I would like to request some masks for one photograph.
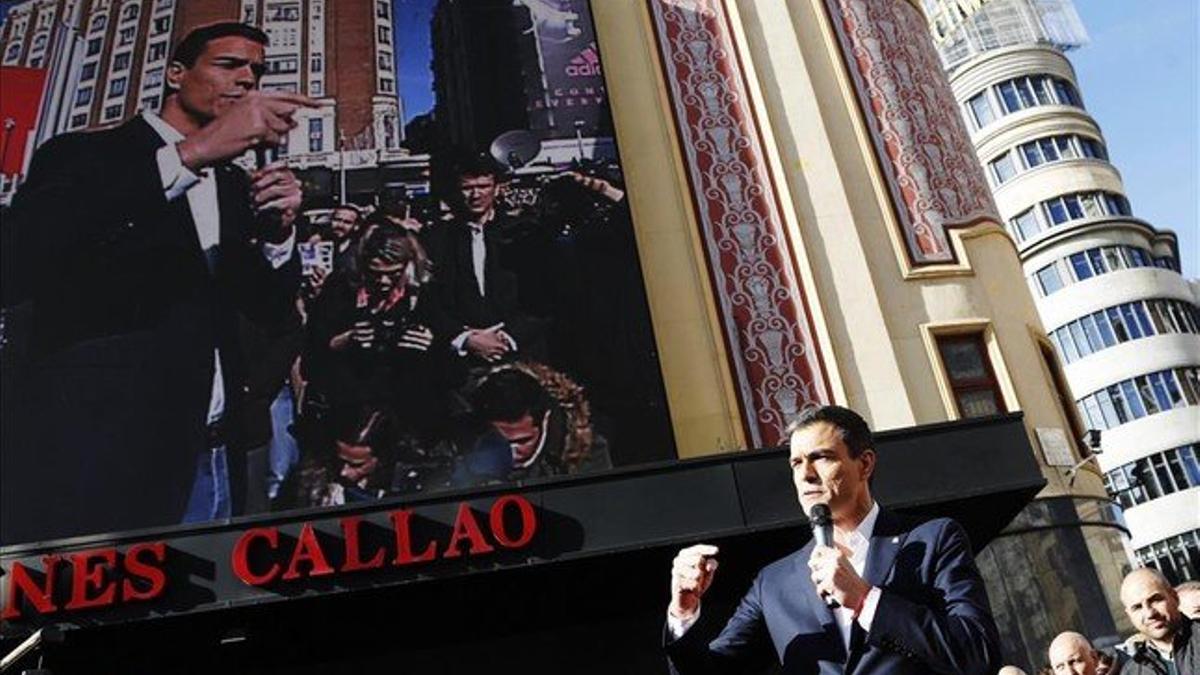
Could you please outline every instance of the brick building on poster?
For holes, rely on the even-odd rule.
[[[391,3],[377,0],[339,0],[334,11],[331,0],[31,0],[10,7],[0,35],[0,65],[46,69],[48,81],[37,137],[38,143],[54,134],[112,127],[145,110],[158,111],[164,94],[164,75],[173,44],[195,27],[221,21],[240,21],[260,27],[271,37],[262,89],[300,92],[323,102],[321,109],[301,110],[297,117],[299,124],[282,153],[296,169],[325,169],[315,183],[330,198],[336,187],[331,173],[344,167],[360,173],[400,164],[419,174],[426,160],[402,149],[404,112],[397,92]],[[411,187],[422,188],[420,178]]]

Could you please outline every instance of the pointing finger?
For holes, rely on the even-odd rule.
[[[317,100],[301,94],[293,92],[277,91],[260,91],[259,96],[269,104],[275,105],[280,104],[289,105],[293,107],[317,108],[322,107],[322,103]]]

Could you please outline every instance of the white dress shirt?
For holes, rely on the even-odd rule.
[[[870,540],[881,508],[874,501],[872,507],[856,529],[844,537],[840,543],[848,549],[850,563],[861,578],[864,572],[870,545]],[[873,621],[881,594],[879,587],[872,587],[868,593],[858,614],[857,621],[859,625],[865,632],[869,632]],[[852,626],[855,621],[854,611],[843,606],[832,610],[848,654],[850,646]],[[674,639],[681,637],[699,618],[699,611],[690,619],[686,620],[675,617],[668,612],[668,630]]]
[[[219,204],[214,168],[206,167],[198,175],[184,165],[178,151],[177,144],[185,139],[184,135],[154,113],[142,112],[143,118],[166,143],[155,153],[165,198],[169,202],[185,195],[195,224],[200,245],[206,256],[220,243],[220,221]],[[225,396],[219,351],[214,348],[214,376],[206,421],[210,424],[222,419],[225,407]],[[273,268],[277,269],[286,263],[293,255],[295,236],[294,232],[281,244],[263,243],[263,253]]]
[[[849,550],[849,560],[858,576],[863,576],[870,546],[870,538],[873,533],[880,509],[877,503],[873,503],[871,509],[856,529],[843,537],[841,544]],[[865,632],[869,632],[879,600],[880,590],[876,587],[872,587],[864,601],[857,618],[859,624]],[[852,625],[855,621],[854,610],[844,607],[838,607],[832,611],[848,653],[850,645]]]
[[[494,219],[494,210],[480,218],[478,222],[467,222],[471,238],[472,266],[480,296],[486,299],[485,275],[487,250],[484,230],[488,223]],[[453,351],[459,356],[467,356],[466,342],[473,331],[469,328],[451,340],[450,344]],[[501,331],[500,335],[513,351],[517,350],[516,341],[508,333]],[[487,328],[485,330],[502,329],[505,325],[501,323]]]
[[[486,245],[484,235],[484,224],[469,223],[468,225],[471,235],[471,244],[473,271],[477,282],[479,293],[481,297],[486,297],[486,293],[484,277],[486,258]]]

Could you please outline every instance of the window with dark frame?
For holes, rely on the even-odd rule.
[[[966,334],[940,335],[936,337],[939,353],[953,393],[959,416],[963,418],[982,417],[1006,412],[1003,396],[985,345],[982,332]]]

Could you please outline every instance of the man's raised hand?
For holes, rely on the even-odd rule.
[[[297,125],[294,115],[299,108],[317,108],[320,104],[315,100],[303,95],[289,92],[252,90],[248,92],[206,125],[188,136],[178,146],[180,157],[184,165],[196,173],[201,169],[238,156],[256,145],[278,145],[290,130]]]
[[[668,611],[676,618],[686,620],[693,619],[699,610],[700,599],[712,583],[718,563],[715,557],[719,551],[718,547],[705,544],[698,544],[680,550],[673,561],[671,577],[671,601]]]

